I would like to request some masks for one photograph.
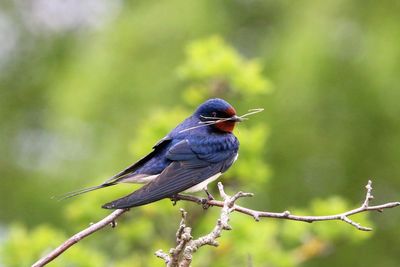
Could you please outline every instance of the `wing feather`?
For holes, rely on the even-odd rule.
[[[192,187],[214,175],[220,171],[223,164],[219,163],[211,164],[205,161],[200,160],[196,160],[195,164],[188,161],[176,161],[172,163],[153,181],[145,185],[129,195],[104,205],[103,208],[114,209],[121,208],[125,208],[144,205],[167,197],[170,197]]]
[[[171,138],[167,136],[162,139],[157,143],[153,146],[153,150],[148,154],[133,164],[117,174],[105,181],[103,184],[114,184],[130,175],[131,174],[141,167],[151,159],[171,142]]]
[[[153,146],[153,151],[152,151],[144,157],[125,169],[107,180],[98,186],[94,186],[73,191],[62,195],[55,198],[61,200],[69,198],[89,192],[99,189],[115,185],[122,180],[134,172],[145,164],[163,149],[169,145],[172,139],[168,136],[166,136]]]
[[[126,208],[144,205],[164,198],[169,197],[186,190],[204,181],[218,173],[222,173],[226,171],[233,162],[237,154],[237,148],[231,149],[220,149],[216,150],[210,149],[193,149],[188,139],[185,139],[170,147],[166,154],[166,158],[172,161],[155,179],[134,192],[124,197],[103,205],[103,208],[111,209]]]

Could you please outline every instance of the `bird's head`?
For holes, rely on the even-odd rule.
[[[224,100],[217,98],[213,98],[215,99],[210,99],[205,102],[199,106],[194,114],[200,121],[200,122],[210,126],[217,130],[224,132],[232,132],[234,128],[236,122],[241,122],[243,119],[237,116],[235,110],[229,103]]]

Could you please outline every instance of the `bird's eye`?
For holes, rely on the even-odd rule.
[[[216,117],[217,115],[218,114],[214,111],[214,113],[213,111],[211,115],[213,116],[211,117]]]

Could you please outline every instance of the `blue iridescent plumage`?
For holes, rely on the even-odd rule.
[[[210,99],[198,107],[194,114],[187,118],[154,146],[152,152],[129,167],[98,186],[78,191],[70,196],[105,187],[126,182],[147,182],[144,186],[127,196],[103,205],[107,209],[125,208],[143,205],[168,197],[184,191],[207,185],[209,177],[216,177],[227,170],[237,158],[239,145],[238,140],[232,133],[235,123],[241,121],[241,118],[236,116],[234,108],[228,103],[221,99]]]

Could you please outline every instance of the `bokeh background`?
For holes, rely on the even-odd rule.
[[[221,97],[232,103],[241,115],[251,108],[264,107],[265,111],[238,126],[236,132],[241,142],[240,158],[223,179],[228,194],[239,190],[254,192],[256,197],[239,202],[249,207],[272,211],[290,210],[299,214],[329,214],[359,206],[364,196],[364,187],[368,179],[373,179],[375,203],[399,200],[400,184],[400,1],[315,1],[184,1],[29,0],[2,0],[0,7],[0,266],[28,266],[66,238],[110,213],[99,206],[138,187],[127,185],[101,190],[74,199],[58,202],[52,196],[99,183],[144,155],[153,144],[209,97]],[[218,248],[206,247],[195,253],[193,266],[305,266],[373,266],[400,267],[400,211],[395,209],[373,214],[354,216],[355,220],[374,227],[373,233],[360,232],[345,223],[329,222],[307,224],[266,219],[257,223],[249,217],[233,213],[231,221],[234,230],[223,234]],[[211,230],[218,215],[218,209],[203,210],[192,203],[180,203],[173,207],[168,199],[147,206],[134,209],[120,219],[118,227],[101,231],[84,240],[54,261],[50,266],[163,266],[163,262],[152,254],[159,249],[167,250],[175,244],[174,235],[180,219],[179,208],[184,207],[189,213],[189,221],[196,237]]]

